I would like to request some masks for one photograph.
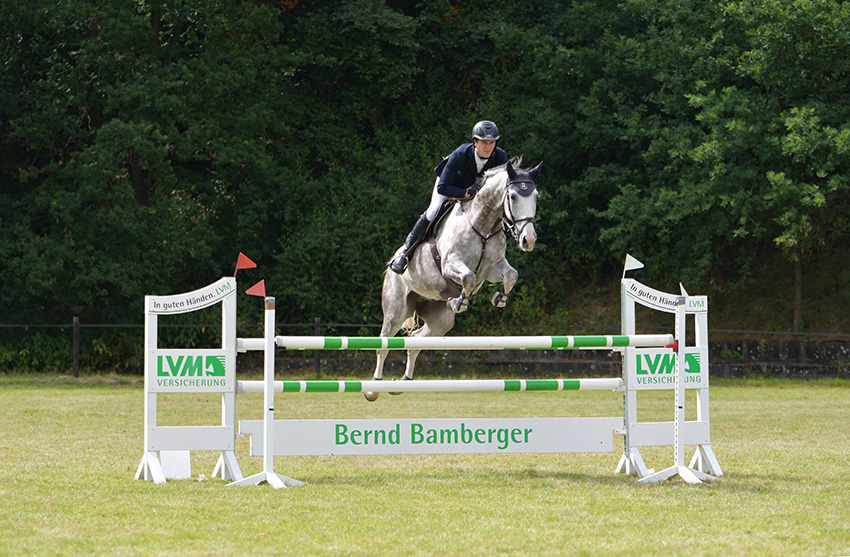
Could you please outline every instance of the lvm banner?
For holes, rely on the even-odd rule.
[[[656,390],[673,389],[675,385],[675,353],[669,349],[632,349],[632,360],[628,368],[627,383],[632,390]],[[685,361],[684,378],[685,388],[708,388],[708,350],[704,347],[693,347],[685,349]]]
[[[154,351],[150,363],[155,366],[155,373],[147,372],[153,384],[149,386],[149,392],[235,392],[235,354],[233,350],[215,349],[163,349]]]

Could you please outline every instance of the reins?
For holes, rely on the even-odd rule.
[[[485,234],[478,230],[478,229],[470,218],[466,210],[463,202],[460,203],[461,212],[463,213],[473,231],[481,238],[482,242],[481,250],[479,254],[478,262],[474,270],[477,277],[486,249],[487,242],[497,233],[501,230],[504,219],[501,214],[496,211],[486,203],[482,201],[483,205],[497,216],[500,220],[497,221],[495,226],[489,234]]]

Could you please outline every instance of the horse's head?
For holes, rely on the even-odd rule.
[[[507,166],[508,180],[507,178],[503,206],[505,217],[512,234],[522,251],[532,251],[535,245],[537,237],[534,225],[537,207],[538,192],[535,186],[534,181],[539,173],[542,162],[530,170],[515,170],[510,162]]]

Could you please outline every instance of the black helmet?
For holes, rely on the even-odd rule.
[[[500,138],[499,132],[496,124],[491,121],[483,120],[476,123],[473,129],[472,136],[475,139],[483,140],[498,141]]]

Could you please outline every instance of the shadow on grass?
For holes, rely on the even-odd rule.
[[[440,484],[457,481],[480,486],[484,484],[503,484],[507,483],[537,485],[548,488],[560,484],[579,484],[616,487],[635,487],[646,488],[688,485],[677,476],[656,484],[640,484],[636,476],[614,473],[614,471],[597,473],[574,471],[554,471],[512,468],[503,470],[483,469],[479,471],[449,469],[445,470],[393,470],[389,476],[385,470],[375,468],[371,475],[361,471],[351,474],[325,475],[313,475],[307,478],[299,478],[315,486],[344,486],[365,488],[416,483],[420,485],[429,483]],[[790,474],[734,473],[722,476],[716,481],[695,485],[694,488],[704,488],[725,493],[745,493],[755,495],[772,495],[794,490],[786,485],[809,481],[809,477]]]
[[[391,475],[386,475],[385,471],[376,469],[372,476],[361,473],[336,475],[327,475],[312,476],[306,480],[309,485],[324,486],[374,487],[395,484],[425,483],[443,484],[450,482],[461,481],[467,484],[490,484],[525,483],[532,484],[546,480],[547,487],[551,487],[552,483],[579,483],[586,484],[590,483],[609,486],[637,485],[637,477],[621,474],[597,474],[578,472],[541,471],[524,469],[486,470],[486,472],[464,472],[460,473],[456,470],[416,470],[404,471],[394,470]]]

